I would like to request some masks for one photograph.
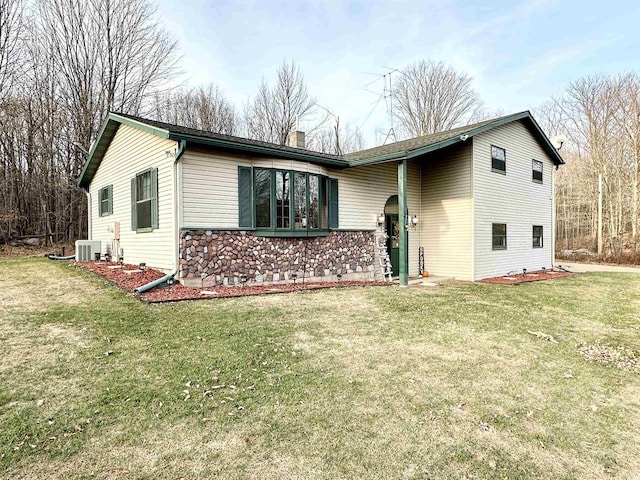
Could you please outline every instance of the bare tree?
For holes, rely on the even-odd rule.
[[[640,149],[640,77],[635,71],[624,75],[619,78],[617,88],[617,108],[616,122],[620,128],[626,148],[626,159],[631,191],[631,230],[632,242],[634,251],[638,251],[638,226],[640,211],[639,197]]]
[[[226,98],[217,86],[212,83],[207,86],[189,90],[179,90],[155,94],[152,104],[152,113],[154,118],[165,122],[178,124],[193,128],[229,135],[235,134],[237,129],[237,115],[234,107]]]
[[[275,84],[270,85],[263,79],[259,87],[257,95],[245,108],[245,115],[246,133],[250,138],[285,145],[288,141],[289,133],[294,130],[296,124],[307,116],[313,113],[316,101],[309,93],[300,67],[293,61],[285,61],[278,67]]]
[[[78,141],[87,151],[107,111],[115,109],[137,114],[155,90],[174,75],[177,58],[174,53],[175,44],[156,20],[155,7],[147,0],[36,0],[30,3],[29,28],[19,28],[24,24],[22,0],[0,0],[0,117],[2,125],[0,136],[0,233],[6,240],[13,236],[35,235],[50,240],[71,240],[82,237],[86,227],[86,198],[75,186],[75,180],[86,159],[85,153],[75,145]],[[17,65],[20,75],[14,75]]]
[[[458,71],[442,62],[436,62],[429,60],[421,60],[402,69],[393,87],[394,116],[399,122],[401,128],[407,136],[420,136],[446,130],[458,125],[469,121],[483,105],[478,93],[474,89],[472,85],[472,78],[466,74]]]
[[[19,55],[20,41],[19,43],[23,22],[23,4],[22,0],[0,0],[0,102],[8,93],[12,85],[13,81],[21,60]]]
[[[345,126],[341,125],[339,117],[335,117],[333,126],[329,128],[324,128],[317,131],[311,138],[308,143],[308,148],[316,151],[338,155],[343,155],[364,149],[365,145],[364,138],[360,130],[354,130],[347,123]]]
[[[598,75],[581,78],[571,83],[566,90],[539,109],[542,127],[550,134],[562,133],[569,137],[562,153],[568,163],[557,174],[556,188],[557,224],[559,247],[592,247],[596,246],[597,232],[602,231],[603,253],[616,255],[631,250],[637,250],[639,213],[640,209],[638,194],[639,181],[638,164],[640,157],[640,77],[633,72],[618,77],[603,75]],[[598,219],[598,178],[602,175],[602,223]]]

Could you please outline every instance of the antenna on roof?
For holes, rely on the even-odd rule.
[[[389,123],[390,127],[388,132],[383,143],[384,146],[387,142],[387,140],[392,139],[394,143],[397,140],[394,128],[393,99],[392,74],[398,72],[398,69],[383,66],[382,68],[389,70],[388,74],[384,74],[384,92],[383,94],[386,101],[387,97],[389,99],[387,108],[389,117]],[[388,80],[388,91],[387,88],[387,78]]]

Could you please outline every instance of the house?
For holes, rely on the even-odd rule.
[[[305,150],[303,132],[293,132],[290,147],[197,130],[117,113],[109,113],[77,182],[88,194],[90,205],[90,239],[102,241],[102,252],[122,253],[126,263],[143,263],[173,273],[185,284],[205,287],[243,282],[275,282],[299,279],[324,280],[373,278],[380,275],[377,244],[385,245],[380,236],[387,234],[386,246],[401,284],[422,271],[472,281],[517,271],[552,267],[554,256],[554,170],[564,161],[528,111],[341,156]]]

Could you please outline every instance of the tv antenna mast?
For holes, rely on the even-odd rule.
[[[389,123],[390,127],[388,132],[383,143],[384,146],[390,138],[394,143],[397,139],[394,128],[393,101],[392,74],[398,72],[398,69],[383,66],[382,68],[388,70],[388,73],[384,74],[384,94],[385,100],[388,99],[388,107]],[[387,88],[387,79],[388,81],[388,91]]]

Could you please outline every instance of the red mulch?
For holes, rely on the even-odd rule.
[[[542,271],[537,271],[533,272],[528,272],[525,274],[518,274],[510,275],[488,278],[480,280],[481,283],[487,283],[508,285],[512,285],[522,283],[539,281],[560,278],[572,275],[572,273],[560,271],[547,271],[543,273]]]
[[[140,299],[149,303],[171,302],[175,301],[203,299],[236,297],[252,295],[260,295],[329,288],[369,286],[387,286],[394,285],[394,283],[375,281],[343,281],[339,282],[299,283],[274,284],[268,285],[224,286],[207,288],[191,287],[186,287],[178,283],[170,286],[160,286],[138,295]],[[97,262],[83,262],[74,264],[83,269],[97,274],[126,291],[133,292],[136,288],[166,275],[160,271],[148,268],[141,272],[126,274],[125,270],[135,270],[138,266],[125,264],[120,268],[108,268],[112,266],[120,266],[116,263]],[[202,291],[215,292],[215,294],[203,294]]]

